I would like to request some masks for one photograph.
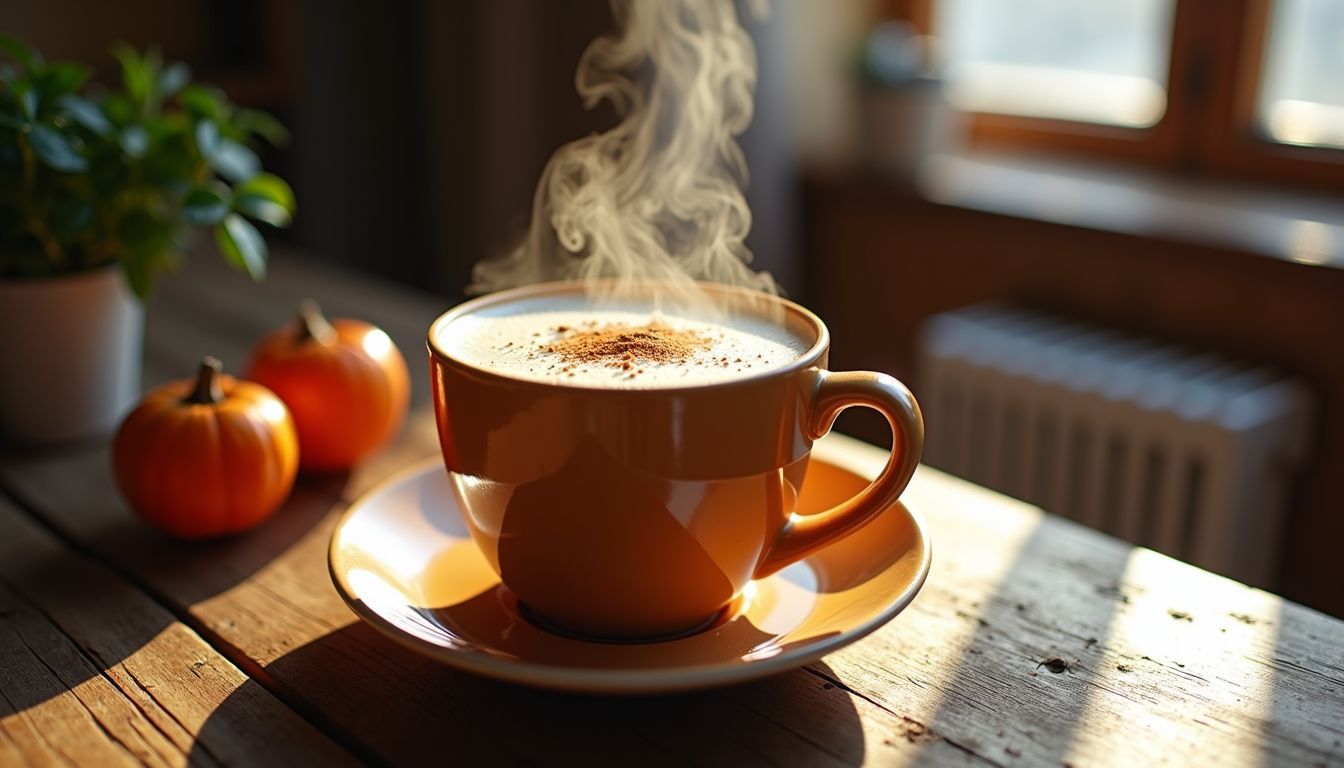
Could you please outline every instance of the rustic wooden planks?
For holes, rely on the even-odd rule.
[[[263,528],[238,539],[189,547],[169,542],[134,522],[113,491],[105,451],[98,446],[54,456],[0,459],[0,483],[43,519],[168,605],[256,682],[243,684],[216,706],[200,730],[200,740],[226,727],[214,721],[237,715],[237,691],[271,692],[366,757],[401,764],[424,760],[490,762],[594,761],[879,764],[1146,764],[1165,759],[1251,763],[1327,763],[1344,761],[1344,623],[1084,529],[924,468],[908,495],[929,519],[935,542],[935,569],[923,594],[895,621],[866,640],[802,671],[723,691],[645,700],[597,699],[527,691],[456,673],[401,650],[355,620],[336,595],[325,572],[325,549],[336,514],[374,482],[438,448],[425,402],[422,333],[441,308],[436,301],[281,257],[265,285],[245,288],[210,260],[163,286],[150,317],[147,383],[178,375],[207,350],[239,367],[256,335],[287,319],[297,298],[313,294],[333,313],[366,317],[387,329],[412,364],[417,409],[400,440],[351,474],[304,478],[287,507]],[[838,443],[860,461],[881,462],[882,452]]]
[[[181,765],[190,762],[209,765],[278,759],[294,765],[352,763],[347,753],[246,676],[163,608],[125,581],[73,553],[5,501],[0,501],[0,764],[71,762],[92,765]]]
[[[948,740],[995,763],[1145,765],[1171,760],[1232,765],[1288,764],[1321,765],[1344,761],[1344,622],[1147,550],[1129,547],[1118,540],[923,467],[907,497],[926,512],[934,532],[935,566],[923,593],[905,614],[853,652],[838,653],[826,659],[852,688],[928,727],[922,738]],[[862,447],[863,458],[874,472],[882,461],[881,452]]]

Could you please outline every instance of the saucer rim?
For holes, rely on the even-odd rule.
[[[607,695],[648,695],[710,689],[749,681],[805,666],[876,631],[905,609],[925,585],[932,563],[932,545],[923,516],[905,500],[900,500],[923,546],[923,555],[914,576],[905,588],[873,617],[848,630],[819,639],[805,647],[760,660],[743,662],[739,657],[715,663],[639,670],[598,668],[541,663],[524,659],[507,660],[475,650],[454,650],[407,634],[359,599],[336,566],[337,542],[349,519],[372,498],[409,479],[436,469],[446,472],[440,457],[431,457],[416,462],[385,479],[360,495],[343,511],[333,527],[328,546],[327,559],[328,573],[339,595],[356,616],[403,647],[457,669],[519,685],[560,691]],[[858,463],[838,454],[812,457],[864,477],[871,475]]]

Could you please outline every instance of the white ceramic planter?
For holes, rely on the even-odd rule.
[[[144,309],[131,293],[118,267],[108,267],[84,273],[36,280],[0,280],[0,441],[9,444],[45,444],[109,434],[139,395]]]

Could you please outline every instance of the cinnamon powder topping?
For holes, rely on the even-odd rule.
[[[674,363],[689,360],[698,350],[708,347],[712,341],[689,331],[676,329],[656,323],[641,326],[611,325],[591,330],[576,330],[557,326],[558,333],[573,330],[571,334],[542,347],[545,351],[558,355],[567,362],[602,365],[634,372],[639,362]]]

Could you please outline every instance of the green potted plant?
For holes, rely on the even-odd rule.
[[[288,138],[282,125],[267,113],[235,107],[219,90],[191,82],[190,71],[181,63],[164,63],[156,51],[139,52],[122,44],[112,50],[121,67],[121,88],[90,86],[87,68],[71,62],[49,62],[15,38],[0,36],[0,193],[0,367],[0,442],[51,442],[109,432],[139,393],[144,301],[157,275],[177,263],[194,230],[211,229],[219,251],[228,261],[258,280],[265,276],[266,242],[249,219],[284,227],[295,212],[293,192],[281,178],[264,172],[251,146],[258,138],[277,144]]]

